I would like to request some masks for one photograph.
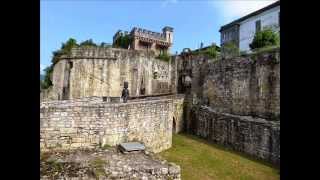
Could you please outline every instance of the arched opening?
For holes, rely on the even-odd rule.
[[[174,117],[173,116],[173,120],[172,133],[174,133],[175,135],[176,131],[176,122]]]

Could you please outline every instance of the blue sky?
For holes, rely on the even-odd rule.
[[[186,47],[193,49],[198,48],[202,41],[205,46],[213,43],[220,44],[220,39],[219,28],[223,25],[274,2],[276,0],[177,0],[152,0],[146,1],[130,0],[86,0],[41,0],[40,8],[40,72],[51,63],[52,52],[60,48],[62,43],[71,37],[76,39],[79,42],[90,39],[98,43],[103,42],[112,43],[112,38],[115,32],[120,29],[129,31],[136,26],[158,32],[165,26],[170,26],[174,28],[174,42],[171,53],[179,52]]]

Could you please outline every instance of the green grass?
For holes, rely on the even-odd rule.
[[[99,158],[95,158],[94,160],[90,161],[89,165],[91,169],[91,174],[95,177],[99,179],[101,176],[106,177],[107,175],[104,169],[104,168],[107,164],[107,162],[106,161]]]
[[[240,153],[227,150],[221,146],[209,143],[201,139],[194,136],[182,134],[173,135],[173,146],[168,150],[160,153],[159,155],[170,162],[173,162],[180,165],[182,178],[184,180],[207,180],[211,179],[224,180],[269,180],[280,179],[280,170],[274,167],[270,164],[260,160],[256,160]]]

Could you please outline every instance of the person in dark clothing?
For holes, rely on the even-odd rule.
[[[128,99],[129,95],[128,84],[128,82],[124,82],[124,88],[122,92],[121,98],[122,98],[124,103],[126,103]]]

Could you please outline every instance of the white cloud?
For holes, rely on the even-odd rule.
[[[217,0],[213,0],[208,2],[219,12],[219,14],[228,21],[234,20],[241,17],[251,13],[277,1],[278,0],[227,0],[221,1]]]
[[[43,64],[40,64],[40,74],[44,74],[44,71],[43,71],[47,66]]]
[[[161,5],[161,7],[165,7],[170,4],[175,4],[179,1],[177,0],[164,0]]]

